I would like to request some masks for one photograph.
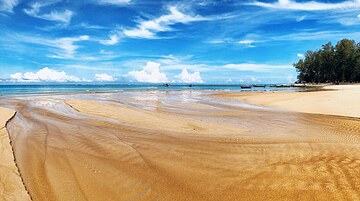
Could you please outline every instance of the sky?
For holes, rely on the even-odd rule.
[[[273,1],[257,0],[176,0],[170,1],[158,0],[14,0],[0,0],[0,83],[74,82],[147,83],[195,83],[218,84],[263,83],[287,83],[296,81],[296,70],[291,65],[303,57],[305,51],[320,49],[321,45],[330,41],[335,44],[339,40],[346,38],[360,41],[360,0],[318,0],[314,1],[298,0],[277,0]]]

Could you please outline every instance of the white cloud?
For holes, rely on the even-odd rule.
[[[270,3],[266,3],[258,1],[255,1],[248,4],[249,5],[257,6],[267,8],[273,9],[294,10],[311,11],[328,10],[343,9],[347,9],[360,8],[360,1],[358,0],[349,0],[337,3],[327,3],[314,1],[302,2],[297,2],[294,0],[279,0],[276,2]]]
[[[251,40],[242,40],[238,42],[239,44],[250,45],[255,42],[257,41]]]
[[[304,54],[298,53],[297,56],[299,58],[304,58]]]
[[[0,13],[1,11],[6,12],[13,13],[13,8],[17,6],[19,2],[19,0],[0,0]]]
[[[298,22],[304,21],[303,20],[307,17],[304,15],[299,17],[295,20]]]
[[[11,75],[11,81],[18,82],[78,82],[82,81],[82,80],[75,76],[68,75],[63,71],[57,71],[46,67],[36,72],[27,72],[23,74],[24,73],[16,73]]]
[[[76,43],[76,42],[89,40],[90,36],[84,35],[77,37],[68,37],[55,39],[39,38],[30,36],[16,35],[15,37],[14,35],[14,40],[24,41],[22,42],[37,44],[52,47],[56,49],[51,49],[51,51],[55,54],[48,57],[55,58],[68,59],[72,59],[76,58],[74,56],[77,52],[76,50],[80,47],[74,43]],[[96,58],[88,57],[83,57],[80,59],[85,60],[96,60]]]
[[[165,73],[160,72],[160,65],[162,64],[158,63],[149,61],[143,69],[144,70],[138,71],[132,71],[128,73],[128,77],[129,76],[135,79],[136,81],[141,82],[157,83],[161,83],[168,82],[168,79]]]
[[[127,4],[131,2],[131,0],[94,0],[96,3],[101,4],[116,5],[121,5],[121,6],[125,4]]]
[[[39,14],[42,7],[45,7],[55,2],[45,3],[41,3],[37,2],[33,4],[32,4],[30,9],[24,9],[24,12],[30,16],[33,17],[51,21],[58,21],[67,24],[70,22],[73,15],[73,12],[69,10],[65,9],[64,11],[51,11],[50,13],[44,14]]]
[[[109,35],[109,39],[107,40],[100,40],[100,43],[106,45],[114,45],[118,43],[119,41],[119,37],[116,35]]]
[[[76,50],[80,47],[76,45],[73,43],[80,41],[84,41],[89,40],[89,36],[85,35],[77,37],[60,38],[53,41],[47,41],[50,43],[48,43],[49,45],[60,49],[61,51],[62,52],[58,52],[57,55],[53,56],[56,58],[72,58],[76,52]]]
[[[187,69],[183,69],[181,73],[177,76],[176,76],[180,81],[182,83],[203,83],[203,81],[201,77],[200,72],[196,72],[192,73],[192,74],[187,71]]]
[[[112,76],[105,73],[100,73],[102,74],[95,74],[95,77],[96,81],[115,81],[116,79]]]
[[[155,38],[157,32],[169,31],[172,30],[171,26],[178,23],[186,24],[191,22],[198,21],[206,20],[206,18],[200,16],[196,16],[188,15],[184,13],[179,11],[175,6],[169,8],[169,14],[165,15],[163,15],[155,19],[144,21],[139,22],[137,26],[137,28],[131,29],[127,29],[123,30],[123,34],[128,37],[137,38]]]
[[[261,41],[257,41],[248,39],[249,40],[241,40],[237,42],[238,44],[245,45],[247,47],[256,47],[252,44],[257,43]]]
[[[241,64],[227,64],[223,66],[222,67],[222,68],[231,69],[242,71],[267,71],[277,69],[289,69],[294,68],[290,65],[278,65],[260,64],[243,63]]]

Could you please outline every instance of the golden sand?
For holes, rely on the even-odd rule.
[[[196,102],[181,102],[182,92],[156,92],[158,98],[150,101],[138,100],[133,93],[123,92],[120,97],[105,97],[106,101],[98,95],[91,96],[90,100],[62,97],[40,98],[34,101],[20,100],[12,100],[11,105],[16,108],[17,114],[8,126],[13,142],[16,159],[25,184],[33,200],[360,200],[360,120],[353,118],[272,110],[255,109],[229,103],[222,99],[205,99],[203,94],[187,93],[185,100],[195,98]],[[152,92],[138,92],[145,96],[150,96]],[[136,107],[137,102],[150,108]]]
[[[355,117],[360,117],[360,85],[331,85],[323,87],[326,91],[300,92],[259,92],[241,93],[219,94],[219,96],[235,99],[240,101],[262,106],[307,113],[313,113],[344,116]]]
[[[9,136],[5,127],[6,122],[15,114],[15,111],[8,109],[4,108],[0,108],[0,200],[8,201],[12,201],[16,200],[20,201],[25,200],[30,200],[30,198],[26,191],[17,168],[15,164],[14,159],[12,148],[10,144]]]

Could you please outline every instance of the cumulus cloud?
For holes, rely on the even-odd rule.
[[[55,21],[62,22],[66,24],[68,24],[70,21],[73,15],[73,12],[69,10],[65,9],[64,11],[52,11],[49,13],[44,14],[40,14],[40,12],[41,8],[45,7],[54,3],[55,2],[45,3],[41,3],[37,2],[33,4],[32,4],[30,8],[28,9],[24,9],[24,12],[30,16],[33,17],[51,21]]]
[[[17,6],[19,2],[19,0],[0,0],[0,12],[2,11],[4,12],[13,13],[13,8]]]
[[[100,40],[100,43],[106,45],[114,45],[118,43],[119,41],[119,37],[116,35],[109,35],[109,39],[107,40]]]
[[[294,0],[278,0],[278,1],[270,3],[266,3],[258,1],[255,1],[248,4],[251,5],[256,6],[273,9],[294,10],[310,11],[329,10],[343,9],[352,8],[360,8],[360,1],[358,0],[349,0],[341,2],[332,3],[328,3],[313,1],[301,2],[297,2]]]
[[[132,71],[128,73],[128,76],[134,79],[139,82],[157,83],[161,83],[168,82],[168,79],[165,73],[162,73],[160,70],[160,65],[162,64],[158,63],[149,61],[144,68],[140,71]]]
[[[42,69],[34,73],[35,72],[18,73],[13,74],[9,77],[11,77],[11,81],[18,82],[78,82],[82,81],[81,79],[75,76],[68,75],[68,74],[63,71],[57,71],[46,67]]]
[[[187,69],[183,69],[181,73],[180,74],[176,76],[182,84],[183,83],[203,83],[203,81],[201,77],[200,72],[189,73]]]
[[[171,26],[178,23],[186,24],[192,22],[197,21],[206,20],[206,18],[199,16],[195,16],[189,15],[179,11],[177,7],[173,6],[168,9],[170,13],[151,20],[143,21],[139,22],[137,26],[137,28],[131,29],[127,29],[123,30],[123,34],[128,37],[137,38],[154,38],[156,37],[156,33],[165,31],[169,31],[172,30]]]
[[[95,74],[95,79],[96,81],[100,81],[101,82],[106,81],[110,82],[115,81],[115,78],[114,77],[110,75],[105,73],[100,73],[102,74]]]

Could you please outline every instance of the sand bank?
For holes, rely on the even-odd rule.
[[[31,100],[21,99],[8,101],[18,112],[8,126],[13,142],[16,158],[26,186],[34,200],[360,200],[360,190],[360,120],[344,117],[248,108],[209,98],[208,94],[177,92],[145,92],[124,92],[119,94],[93,95],[86,95],[57,98],[32,97]],[[139,94],[143,97],[157,96],[148,101],[139,100]]]
[[[30,200],[30,198],[26,191],[17,168],[15,164],[14,159],[12,148],[10,144],[9,136],[7,131],[5,127],[6,122],[15,114],[15,111],[8,109],[4,108],[0,108],[0,200],[10,201],[17,200],[21,201],[22,200]]]
[[[335,115],[354,117],[360,118],[360,85],[330,85],[323,88],[329,91],[300,92],[252,92],[248,93],[226,94],[219,94],[219,96],[230,98],[256,105],[300,112]]]

